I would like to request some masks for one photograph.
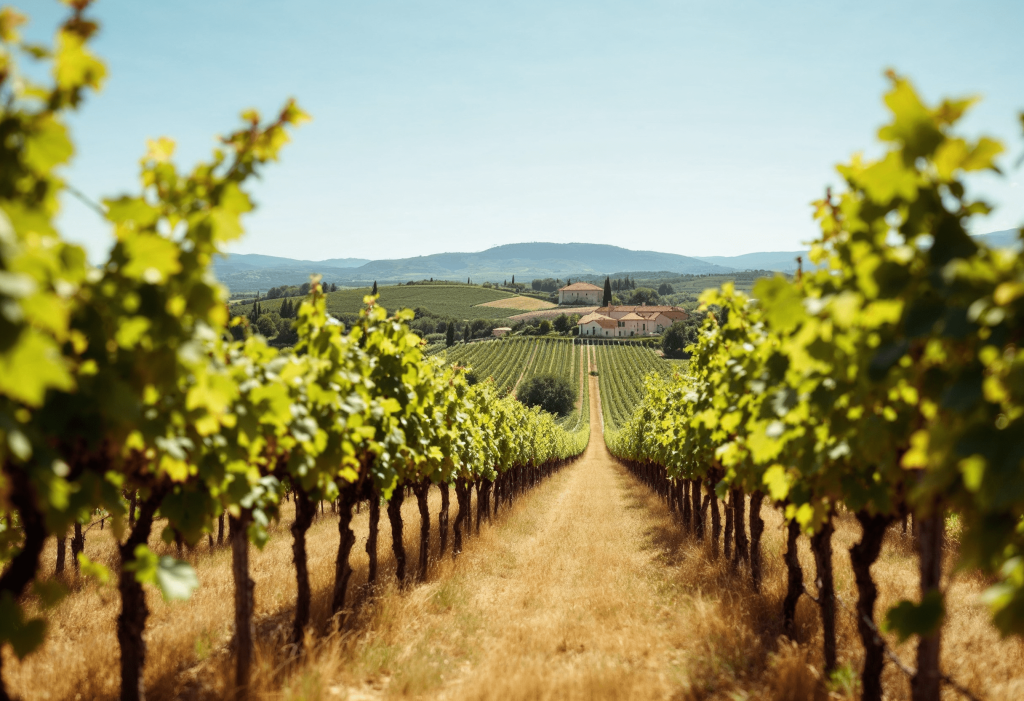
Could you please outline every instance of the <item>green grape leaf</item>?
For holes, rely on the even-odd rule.
[[[942,593],[934,590],[928,593],[920,603],[916,603],[904,600],[899,603],[888,611],[882,625],[883,632],[895,632],[901,642],[913,635],[928,635],[938,629],[945,615],[945,610]]]
[[[17,657],[21,660],[36,649],[42,644],[46,630],[46,621],[40,618],[25,620],[23,609],[13,598],[9,592],[4,592],[0,597],[0,642],[9,642]]]
[[[763,479],[763,484],[767,486],[772,500],[777,501],[785,500],[788,495],[790,486],[788,477],[785,468],[781,465],[773,465],[764,472]]]
[[[168,556],[162,556],[159,561],[156,574],[157,585],[160,589],[165,600],[187,600],[199,585],[199,581],[194,569],[187,563]]]
[[[31,406],[38,406],[42,401],[46,390],[51,388],[68,391],[74,388],[74,381],[54,340],[32,329],[27,329],[22,332],[21,339],[11,352],[0,355],[0,393]]]
[[[773,327],[784,333],[794,329],[806,314],[803,303],[803,299],[798,290],[783,277],[778,275],[772,278],[761,279],[754,285],[753,295],[762,301],[766,316],[769,320]]]
[[[39,598],[44,608],[49,609],[56,605],[68,593],[68,589],[66,585],[58,579],[38,580],[33,583],[32,590]],[[79,558],[84,556],[80,553]]]
[[[24,147],[24,157],[26,165],[41,173],[47,172],[56,166],[67,162],[74,153],[74,148],[68,135],[66,127],[55,119],[51,117],[41,120],[37,125],[37,131],[28,133]]]
[[[95,562],[89,559],[85,554],[80,552],[77,556],[79,562],[81,573],[85,576],[94,579],[100,584],[107,584],[110,580],[110,573],[108,568],[101,563]]]
[[[123,274],[127,277],[141,280],[150,284],[159,284],[165,282],[167,276],[181,272],[181,264],[179,260],[180,249],[175,243],[157,234],[148,232],[140,233],[133,232],[127,233],[122,230],[122,238],[129,261],[124,267]]]

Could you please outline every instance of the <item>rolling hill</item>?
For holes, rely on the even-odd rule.
[[[797,267],[796,257],[803,256],[804,266],[808,266],[807,250],[802,251],[750,253],[734,256],[703,256],[698,258],[709,263],[738,270],[767,270],[791,273],[796,271]],[[983,234],[974,237],[993,247],[1008,247],[1018,245],[1018,230],[1014,229],[1005,230]]]
[[[358,262],[360,259],[334,259],[316,262],[254,255],[231,255],[214,265],[218,278],[234,292],[265,290],[273,286],[304,283],[312,273],[320,273],[325,281],[347,286],[365,285],[373,282],[392,283],[431,278],[461,281],[471,277],[475,282],[501,282],[515,275],[524,280],[549,277],[562,278],[584,275],[607,274],[617,270],[661,270],[677,273],[703,274],[728,272],[732,270],[693,257],[650,251],[636,251],[611,245],[576,243],[521,243],[494,247],[481,252],[435,254],[410,258]]]
[[[449,252],[409,258],[373,260],[354,258],[337,258],[320,261],[309,261],[253,254],[232,254],[216,262],[214,268],[219,279],[236,293],[266,290],[274,286],[300,284],[307,281],[310,274],[320,273],[325,281],[348,287],[368,285],[375,281],[388,284],[431,278],[451,281],[498,282],[510,279],[514,275],[524,282],[537,278],[567,278],[630,274],[640,271],[658,271],[662,274],[720,274],[749,270],[766,270],[792,273],[797,269],[796,257],[802,255],[807,266],[806,251],[746,253],[734,256],[714,256],[694,257],[651,251],[633,250],[611,245],[582,243],[518,243],[498,246],[479,252]],[[977,236],[992,246],[1013,246],[1017,241],[1017,231],[1011,229]]]

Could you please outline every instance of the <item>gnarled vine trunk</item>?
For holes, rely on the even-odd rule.
[[[367,587],[371,588],[376,584],[378,575],[378,546],[380,515],[380,496],[375,488],[371,487],[368,502],[369,531],[365,549],[369,558]]]
[[[71,547],[72,563],[75,569],[77,575],[80,571],[80,563],[78,557],[79,554],[84,552],[85,538],[81,523],[75,522],[73,531],[74,535],[71,541]]]
[[[388,504],[387,511],[391,527],[393,551],[396,563],[396,576],[400,586],[404,586],[406,574],[406,556],[403,537],[403,526],[401,510],[404,499],[404,487],[399,486],[394,491]]]
[[[413,490],[416,497],[420,518],[420,533],[418,565],[418,581],[426,581],[429,561],[429,550],[430,520],[428,502],[429,482],[420,482],[413,485]]]
[[[438,519],[438,526],[440,537],[440,555],[443,556],[447,552],[450,497],[449,484],[440,484],[439,488],[441,495],[441,507]]]
[[[125,567],[134,562],[136,547],[147,543],[152,529],[153,519],[162,496],[155,492],[142,502],[135,526],[125,543],[119,546],[120,568],[118,586],[121,599],[121,609],[117,621],[117,635],[120,649],[121,699],[125,701],[139,701],[145,698],[144,681],[143,675],[146,655],[146,646],[143,636],[149,613],[142,584],[136,579],[134,571]]]
[[[725,505],[725,520],[724,541],[723,548],[726,561],[729,562],[731,567],[734,568],[734,561],[732,556],[733,548],[733,542],[734,518],[735,510],[732,503],[727,502]],[[734,499],[734,495],[732,491],[729,492],[729,500]]]
[[[56,539],[56,554],[55,575],[61,575],[64,573],[66,560],[67,540],[66,533]]]
[[[467,496],[468,486],[465,480],[458,477],[455,481],[456,498],[459,509],[453,524],[453,558],[462,552],[462,526],[466,518],[468,509],[467,500]]]
[[[702,508],[708,508],[710,505],[711,515],[711,555],[713,559],[718,559],[720,552],[720,539],[722,531],[721,517],[719,507],[719,501],[712,484],[708,484],[708,493],[705,498]]]
[[[917,528],[921,601],[931,595],[941,594],[940,586],[944,532],[944,519],[942,513],[935,509],[932,514],[922,517],[915,515],[914,523]],[[912,701],[937,701],[940,695],[941,675],[939,666],[941,642],[941,627],[937,627],[935,631],[919,638],[917,650],[917,670],[912,680]]]
[[[297,651],[302,652],[304,632],[310,617],[311,592],[309,580],[306,540],[306,534],[311,525],[315,513],[316,505],[304,490],[297,486],[294,491],[295,519],[291,527],[293,539],[293,562],[296,570],[297,592],[296,606],[291,637],[292,644],[296,646]]]
[[[484,480],[479,478],[476,482],[477,505],[476,503],[476,517],[475,532],[478,536],[480,532],[481,522],[483,518],[485,510],[484,485]]]
[[[484,504],[484,513],[487,521],[489,524],[492,520],[493,515],[492,510],[492,495],[495,485],[494,481],[487,480],[484,484],[483,496]]]
[[[8,594],[15,600],[20,598],[30,583],[35,579],[39,566],[39,560],[45,544],[46,530],[44,516],[38,509],[35,490],[25,471],[5,464],[3,471],[7,481],[9,501],[18,512],[23,531],[22,547],[0,574],[0,594]],[[7,693],[0,672],[0,699],[7,699]]]
[[[134,527],[136,521],[137,499],[138,494],[137,490],[132,490],[129,498],[128,519],[128,524],[129,528]]]
[[[857,511],[856,517],[862,528],[861,540],[850,547],[850,557],[858,592],[856,608],[857,627],[865,653],[865,658],[861,676],[862,701],[882,701],[881,676],[884,660],[884,646],[874,624],[874,610],[878,592],[869,569],[879,556],[886,530],[892,518],[884,515],[872,515],[864,511]]]
[[[350,558],[351,553],[356,541],[355,535],[351,527],[351,523],[353,516],[353,504],[358,501],[361,484],[353,483],[343,487],[339,496],[335,503],[338,514],[339,545],[336,557],[334,586],[332,594],[332,613],[337,614],[344,610],[348,586],[352,573]]]
[[[734,511],[734,523],[735,545],[733,555],[734,567],[738,567],[741,562],[749,562],[749,544],[746,531],[745,510],[745,497],[743,491],[739,489],[733,489],[731,498]]]
[[[798,539],[801,531],[796,519],[789,521],[787,528],[787,549],[784,556],[784,560],[787,570],[787,592],[783,604],[783,629],[786,636],[791,640],[795,640],[795,612],[799,598],[803,592],[803,575],[798,555]]]
[[[251,512],[243,509],[240,518],[230,517],[230,537],[232,553],[232,573],[234,585],[234,617],[236,657],[235,674],[236,693],[234,698],[243,699],[247,698],[250,677],[253,643],[254,582],[249,575],[249,542],[247,532],[248,524],[251,519]]]
[[[682,482],[682,520],[684,532],[689,533],[693,532],[691,499],[690,498],[691,480],[685,478]]]
[[[760,592],[762,580],[762,554],[761,541],[764,528],[764,522],[761,516],[761,511],[764,495],[761,491],[756,491],[751,494],[749,519],[750,525],[750,560],[751,581],[755,591]]]
[[[709,489],[709,493],[704,495],[701,504],[701,509],[700,516],[703,523],[707,524],[708,516],[707,518],[707,513],[711,500],[713,496]],[[717,512],[717,499],[716,501],[716,514]]]
[[[811,546],[816,565],[816,583],[818,590],[818,604],[822,618],[823,640],[824,671],[827,677],[836,667],[835,593],[833,575],[831,538],[834,531],[831,514],[827,520],[811,538]]]

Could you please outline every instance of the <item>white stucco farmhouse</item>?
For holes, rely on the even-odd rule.
[[[602,307],[581,318],[578,323],[580,337],[615,338],[658,335],[678,320],[685,320],[689,314],[679,307],[669,306],[612,306]]]
[[[589,283],[582,282],[578,282],[566,286],[558,290],[558,304],[600,305],[603,300],[603,288]]]

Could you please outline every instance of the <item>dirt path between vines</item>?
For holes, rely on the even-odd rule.
[[[636,483],[610,458],[601,435],[600,422],[595,419],[586,455],[543,485],[505,521],[488,530],[460,562],[436,581],[411,592],[362,647],[388,659],[367,682],[354,688],[342,682],[332,689],[351,698],[404,694],[457,699],[541,699],[666,698],[681,687],[686,674],[683,656],[690,634],[690,607],[682,606],[652,539],[649,510],[638,499]],[[597,380],[589,375],[591,417],[601,416]]]
[[[522,511],[507,523],[505,537],[466,559],[467,600],[464,612],[480,621],[474,636],[475,653],[466,670],[440,689],[440,696],[477,699],[546,698],[554,699],[624,697],[637,694],[663,696],[679,684],[680,662],[675,653],[685,629],[663,584],[663,567],[653,559],[645,533],[644,514],[631,506],[625,477],[610,459],[596,420],[585,457],[559,475]],[[600,416],[599,394],[595,378],[590,379],[591,416]]]

